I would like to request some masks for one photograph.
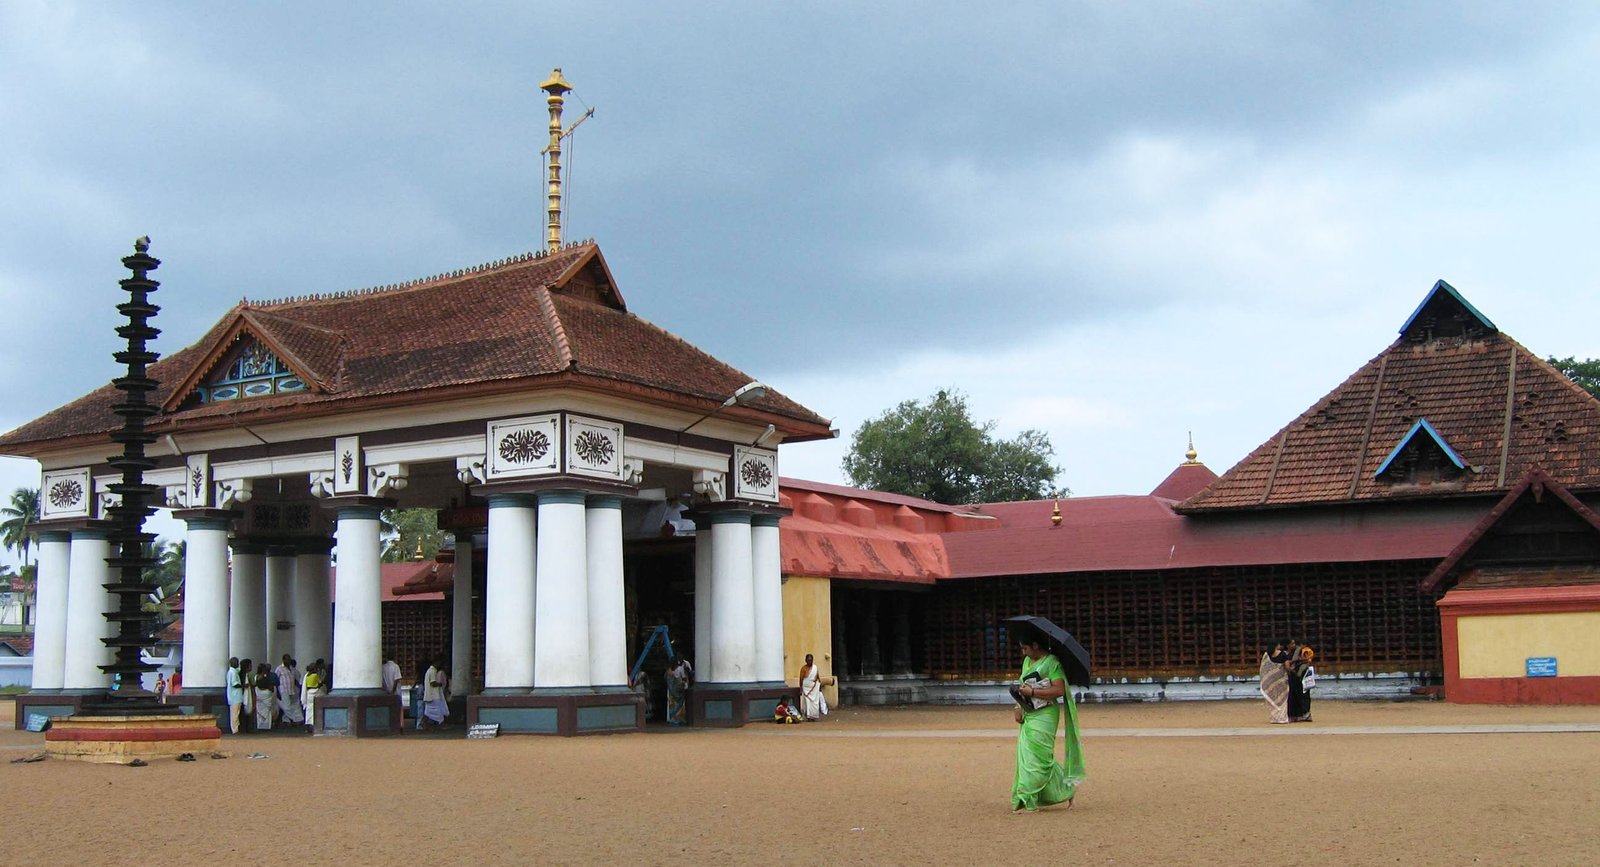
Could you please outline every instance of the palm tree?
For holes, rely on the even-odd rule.
[[[12,493],[9,504],[0,508],[0,514],[4,519],[0,524],[0,544],[6,548],[20,553],[24,566],[28,565],[32,538],[27,528],[40,520],[40,492],[38,488],[19,488]]]

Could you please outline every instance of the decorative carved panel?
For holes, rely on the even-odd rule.
[[[186,459],[187,474],[185,480],[183,502],[187,508],[209,508],[211,491],[208,454],[188,455]]]
[[[735,445],[732,470],[733,484],[733,498],[772,503],[779,502],[777,452],[773,450],[758,449]]]
[[[90,516],[93,494],[89,468],[49,471],[43,474],[40,493],[40,516],[42,520],[65,518],[86,518]]]
[[[360,446],[359,437],[340,437],[335,439],[333,476],[335,494],[364,494],[365,474]]]
[[[624,479],[623,460],[623,427],[619,424],[570,415],[566,417],[566,464],[568,473],[620,481]]]
[[[560,472],[561,452],[560,415],[552,414],[494,421],[488,423],[486,448],[488,461],[486,481],[547,475]]]

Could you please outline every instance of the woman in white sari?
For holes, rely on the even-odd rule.
[[[822,680],[819,669],[814,663],[812,654],[806,654],[805,663],[800,671],[800,686],[801,712],[807,720],[814,721],[827,714],[829,710],[822,688]]]

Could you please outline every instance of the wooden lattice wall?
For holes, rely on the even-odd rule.
[[[1416,589],[1434,561],[1363,563],[971,579],[941,583],[925,608],[924,637],[926,667],[933,677],[958,679],[1014,676],[1018,658],[1001,625],[1004,618],[1022,613],[1046,617],[1070,631],[1092,654],[1096,677],[1248,674],[1255,671],[1264,648],[1281,639],[1294,638],[1317,648],[1319,672],[1441,672],[1440,627],[1434,597]]]

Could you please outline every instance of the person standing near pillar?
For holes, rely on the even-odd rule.
[[[448,717],[448,706],[447,701],[449,677],[447,664],[442,656],[436,658],[425,674],[422,711],[418,721],[418,730],[442,726]]]
[[[278,699],[282,720],[288,724],[301,724],[304,720],[303,710],[300,699],[300,675],[297,669],[295,659],[284,653],[281,663],[274,671],[278,679]]]
[[[226,698],[229,709],[229,729],[231,734],[239,734],[244,700],[243,684],[239,669],[240,662],[237,657],[229,657],[228,666],[225,676],[226,690]]]

